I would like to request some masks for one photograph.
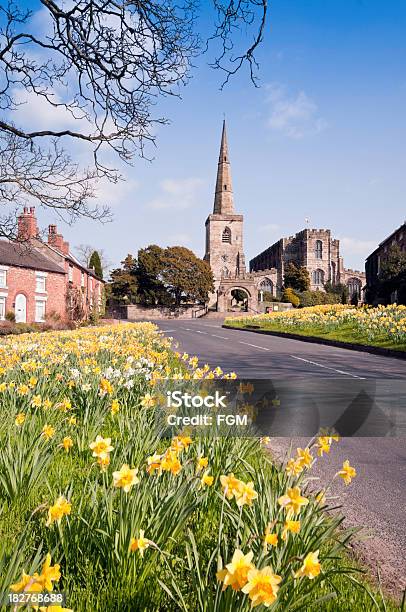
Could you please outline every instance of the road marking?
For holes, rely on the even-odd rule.
[[[271,349],[264,347],[248,343],[241,341],[238,342],[241,344],[242,344],[259,349],[266,351],[272,350]]]
[[[198,330],[192,330],[196,332],[195,333],[201,334],[208,335],[208,332],[206,332]]]
[[[177,331],[174,329],[168,329],[170,330],[160,330],[164,333],[169,333]]]
[[[322,364],[293,355],[289,355],[293,358],[310,364],[342,374],[353,377],[354,378],[365,380],[365,377],[363,377],[344,371],[331,367]]]
[[[187,331],[193,331],[189,328],[183,328],[183,327],[180,329]]]
[[[229,339],[228,337],[224,337],[216,334],[209,334],[213,337],[214,337],[227,340]]]

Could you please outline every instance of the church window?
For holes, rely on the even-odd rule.
[[[322,259],[322,257],[323,245],[321,240],[316,240],[315,247],[315,257],[318,259]]]
[[[224,190],[227,190],[227,186],[225,183],[224,188]]]
[[[322,285],[324,282],[324,274],[323,270],[319,269],[315,269],[312,274],[313,280],[313,284],[316,285]]]
[[[229,227],[226,227],[223,232],[222,235],[222,242],[225,243],[231,243],[231,231]]]

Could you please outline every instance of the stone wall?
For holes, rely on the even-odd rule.
[[[188,319],[197,318],[206,313],[206,308],[195,305],[186,305],[179,308],[173,308],[161,306],[151,307],[137,304],[135,305],[122,306],[116,309],[112,308],[110,314],[114,316],[132,321],[158,319]]]

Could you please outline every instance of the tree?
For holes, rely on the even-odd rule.
[[[204,303],[208,301],[208,294],[214,290],[213,277],[210,266],[203,260],[196,257],[194,253],[185,247],[176,246],[167,248],[164,252],[162,261],[163,265],[161,276],[167,290],[172,297],[175,306],[179,306],[182,301],[198,301]]]
[[[2,84],[0,91],[0,201],[15,209],[30,200],[69,218],[84,216],[105,220],[109,209],[92,204],[95,182],[102,177],[114,182],[120,179],[119,162],[132,163],[137,155],[147,158],[146,145],[154,145],[157,124],[167,124],[167,119],[155,113],[156,100],[164,96],[180,96],[180,88],[189,81],[196,57],[215,47],[211,66],[224,74],[223,84],[245,64],[249,68],[251,79],[255,82],[255,53],[263,38],[267,14],[268,0],[212,0],[208,21],[215,24],[209,39],[200,34],[197,25],[208,20],[198,20],[200,8],[208,6],[195,0],[164,1],[160,0],[117,0],[111,3],[100,0],[73,0],[67,4],[57,0],[40,0],[42,28],[34,28],[33,12],[10,0],[0,0],[0,67]],[[29,129],[20,121],[16,111],[22,102],[40,103],[43,111],[51,110],[61,120],[61,127],[55,128],[50,123],[44,130],[38,122],[39,114],[32,113]],[[79,168],[66,151],[66,145],[76,140],[87,147],[91,161]],[[13,237],[12,216],[7,213],[0,225],[2,233]]]
[[[162,278],[164,250],[157,245],[151,245],[138,251],[138,260],[136,270],[136,274],[139,290],[139,300],[146,305],[165,304],[169,304],[171,299],[167,291]]]
[[[93,252],[89,260],[89,266],[87,266],[91,269],[94,269],[95,273],[98,277],[102,279],[103,277],[103,272],[100,255],[99,255],[98,251],[93,251]]]
[[[106,288],[109,296],[119,303],[130,304],[135,303],[137,299],[137,288],[136,265],[136,259],[129,253],[121,263],[123,268],[118,268],[112,271],[110,277],[111,279],[109,284]]]
[[[292,261],[286,265],[285,269],[284,278],[284,286],[289,287],[297,291],[307,291],[310,287],[310,276],[308,271],[306,267],[299,267],[295,265]]]
[[[231,291],[232,298],[233,297],[237,303],[244,302],[247,298],[247,293],[243,290],[239,289],[235,289]]]
[[[404,285],[406,285],[406,253],[401,250],[399,246],[395,244],[390,247],[385,257],[381,260],[380,272],[378,278],[379,282],[378,289],[378,295],[384,299],[387,303],[391,301],[392,294],[395,292],[400,293],[400,300],[398,295],[397,300],[400,304],[403,300],[404,290]]]

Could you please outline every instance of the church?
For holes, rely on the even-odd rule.
[[[360,300],[365,282],[365,274],[361,271],[345,269],[340,252],[339,240],[332,237],[330,229],[304,229],[293,236],[282,238],[250,261],[250,271],[246,267],[243,242],[243,215],[235,212],[232,184],[231,168],[227,138],[226,125],[224,120],[223,125],[218,163],[213,212],[206,220],[206,246],[204,258],[209,264],[213,273],[215,290],[209,299],[209,307],[214,308],[221,312],[226,312],[231,309],[234,290],[241,290],[246,296],[246,309],[251,312],[263,311],[262,303],[264,294],[269,292],[274,297],[280,297],[283,287],[284,270],[287,264],[291,262],[308,269],[311,281],[310,289],[324,291],[324,284],[330,281],[333,285],[344,284],[348,286],[350,296],[356,293]]]

